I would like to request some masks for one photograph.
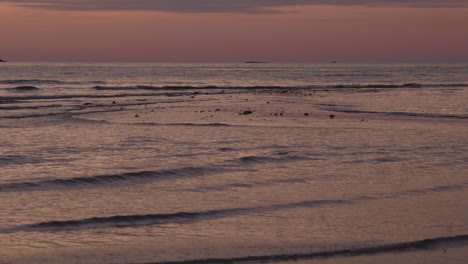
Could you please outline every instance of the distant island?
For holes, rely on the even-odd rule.
[[[243,63],[266,63],[268,62],[256,61],[247,61],[245,62]]]
[[[0,59],[0,62],[7,62],[7,61]]]

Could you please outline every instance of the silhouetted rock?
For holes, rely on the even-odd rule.
[[[335,117],[336,116],[332,114],[330,115],[329,116],[330,119],[334,119]]]
[[[254,113],[252,111],[246,110],[248,111],[245,111],[241,114],[245,115],[248,115]]]
[[[0,62],[8,62],[6,60],[0,59]]]

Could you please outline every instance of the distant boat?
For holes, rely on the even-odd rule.
[[[332,61],[329,63],[337,63],[337,61]]]
[[[243,63],[252,63],[250,64],[255,63],[266,63],[268,62],[256,61],[247,61]]]
[[[0,62],[7,62],[7,61],[0,59]]]

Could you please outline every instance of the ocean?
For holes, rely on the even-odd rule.
[[[0,264],[53,264],[232,263],[398,263],[467,263],[468,252],[468,64],[364,64],[186,63],[0,63]]]

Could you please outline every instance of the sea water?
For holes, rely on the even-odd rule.
[[[1,63],[0,69],[0,263],[232,263],[299,260],[305,263],[395,263],[466,263],[468,238],[468,64],[191,64],[59,63]]]

